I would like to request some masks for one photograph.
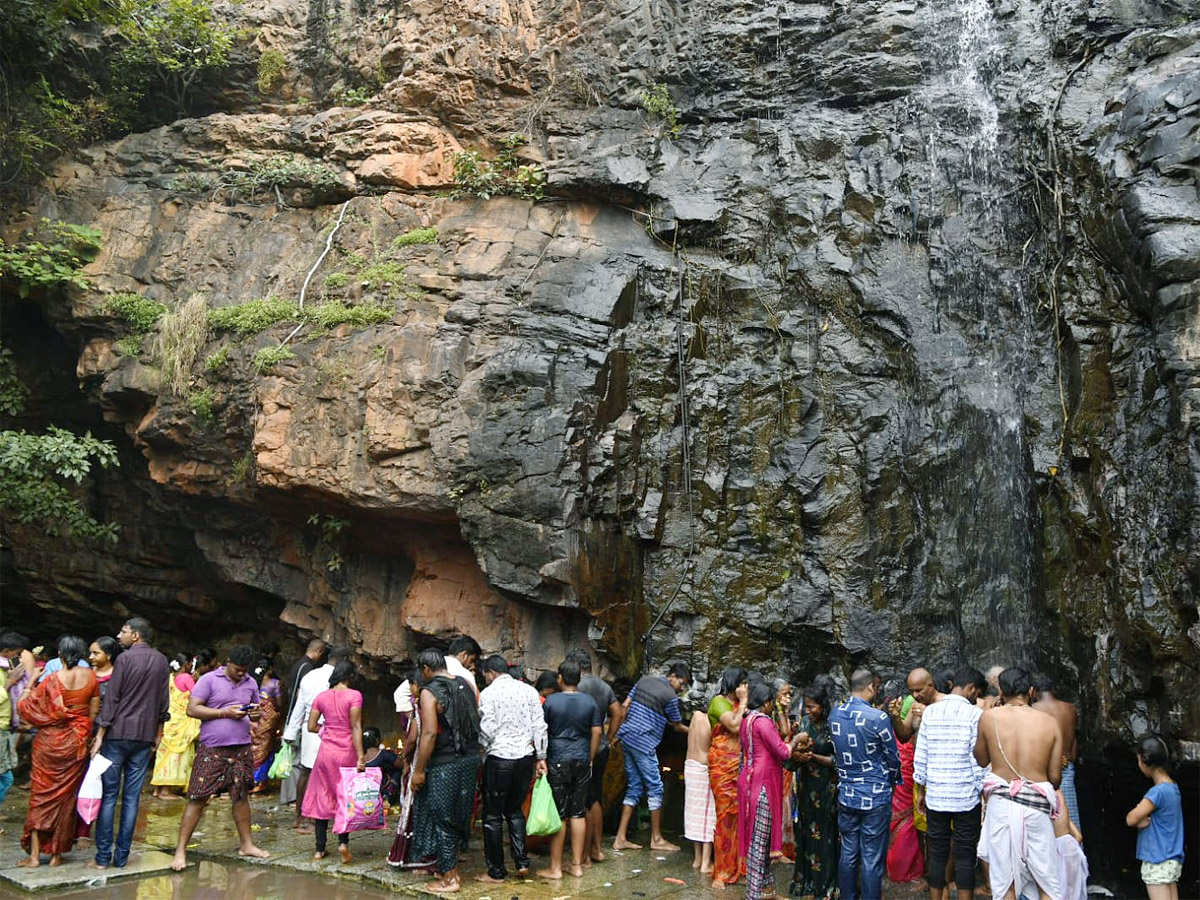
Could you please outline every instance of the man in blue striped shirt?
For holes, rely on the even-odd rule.
[[[838,825],[842,843],[838,876],[842,900],[880,900],[889,834],[892,788],[901,781],[899,756],[894,733],[888,714],[871,706],[877,691],[875,673],[861,667],[852,673],[850,683],[851,697],[830,713],[829,722],[838,777]],[[861,868],[862,887],[860,895],[858,883]]]
[[[955,672],[952,692],[925,709],[917,738],[914,760],[914,782],[925,787],[922,804],[927,814],[927,879],[932,900],[947,900],[945,872],[953,837],[955,881],[959,900],[971,900],[974,891],[976,851],[981,829],[980,794],[984,772],[975,761],[974,753],[982,711],[974,701],[986,692],[987,683],[982,673],[972,667],[964,667]]]
[[[661,808],[664,791],[657,754],[666,726],[670,723],[676,730],[686,734],[689,727],[683,723],[678,694],[687,690],[691,680],[690,671],[683,662],[670,665],[666,678],[650,675],[645,676],[636,683],[624,703],[625,717],[617,733],[624,752],[624,763],[628,783],[618,830],[613,845],[614,850],[641,849],[627,839],[627,831],[633,812],[644,794],[647,798],[651,822],[651,850],[679,850],[678,846],[666,841],[661,832]]]

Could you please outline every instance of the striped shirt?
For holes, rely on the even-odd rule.
[[[648,675],[639,680],[629,694],[630,703],[627,714],[618,732],[618,736],[625,745],[643,753],[655,753],[661,741],[668,722],[676,723],[681,721],[680,701],[668,682],[663,678]]]
[[[925,708],[918,733],[914,759],[914,781],[926,786],[926,804],[929,809],[940,812],[961,812],[971,810],[979,803],[984,771],[975,763],[974,752],[982,710],[961,695],[952,694]]]

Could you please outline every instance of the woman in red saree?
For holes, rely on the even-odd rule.
[[[76,636],[64,636],[58,642],[58,655],[64,665],[24,694],[18,704],[22,720],[38,729],[33,741],[30,799],[21,844],[30,856],[17,865],[29,867],[40,866],[40,853],[50,854],[50,866],[61,865],[61,855],[70,850],[79,832],[80,821],[76,809],[77,794],[89,763],[89,742],[93,722],[99,710],[99,690],[94,672],[78,665],[89,649],[86,641]]]
[[[738,834],[738,799],[737,782],[740,758],[739,732],[745,709],[747,672],[736,666],[725,669],[718,687],[718,692],[709,705],[708,714],[712,728],[712,741],[709,753],[709,777],[715,804],[716,822],[713,841],[713,887],[722,889],[728,884],[735,883],[745,872],[745,855],[739,851]]]

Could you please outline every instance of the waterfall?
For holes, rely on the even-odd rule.
[[[942,453],[925,483],[930,496],[921,499],[931,540],[927,583],[951,608],[958,606],[958,633],[943,641],[947,653],[983,667],[1028,660],[1035,640],[1037,521],[1023,410],[1034,356],[1035,331],[1023,256],[1027,227],[1016,193],[1015,135],[1005,132],[997,84],[1007,64],[998,26],[989,0],[957,0],[943,9],[927,45],[928,78],[907,109],[921,138],[926,174],[919,203],[926,217],[920,238],[929,248],[937,335],[930,370],[937,373],[915,402],[926,410],[911,427],[925,439],[931,426]]]

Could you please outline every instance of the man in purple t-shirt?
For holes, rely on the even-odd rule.
[[[232,814],[239,836],[239,856],[265,859],[271,854],[252,843],[248,794],[253,785],[253,760],[251,748],[251,722],[259,719],[258,684],[247,673],[256,658],[252,647],[241,645],[230,650],[225,666],[203,675],[191,691],[186,715],[201,720],[200,741],[186,794],[188,801],[181,819],[179,838],[171,867],[179,872],[187,866],[186,847],[209,800],[217,794],[229,792],[232,803]]]

